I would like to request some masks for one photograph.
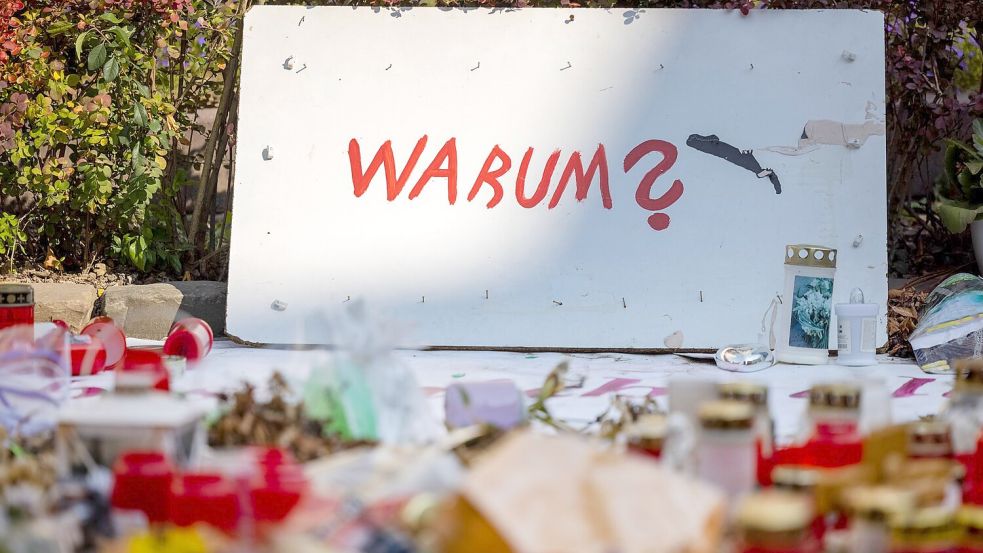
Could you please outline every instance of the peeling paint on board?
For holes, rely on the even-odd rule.
[[[677,349],[681,348],[684,342],[684,334],[679,329],[673,333],[665,338],[663,342],[667,348],[672,349]]]

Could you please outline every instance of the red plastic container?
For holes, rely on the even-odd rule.
[[[201,319],[195,318],[187,318],[173,324],[163,347],[165,355],[176,355],[185,357],[190,364],[204,357],[211,351],[214,340],[213,332],[208,323]]]
[[[863,440],[855,424],[833,423],[818,423],[816,427],[815,433],[805,445],[802,452],[803,464],[811,466],[827,468],[836,468],[859,464],[863,457]]]
[[[188,473],[175,479],[171,487],[169,499],[169,511],[170,521],[179,526],[188,526],[198,523],[208,524],[220,530],[230,533],[236,529],[239,518],[238,498],[234,486],[220,474],[204,473]]]
[[[287,452],[277,449],[258,449],[255,454],[258,472],[253,480],[249,494],[254,516],[257,522],[279,522],[285,519],[298,504],[307,491],[308,483],[302,469]]]
[[[91,321],[87,326],[83,328],[80,334],[92,337],[100,340],[104,345],[106,352],[106,370],[113,370],[119,367],[126,353],[126,337],[122,330],[118,327],[112,319],[108,317],[97,317]]]
[[[107,353],[104,344],[97,338],[82,335],[84,336],[74,337],[70,346],[70,352],[72,376],[85,376],[97,374],[103,371],[106,365]]]
[[[33,288],[26,284],[0,284],[0,329],[18,325],[34,325],[34,299]]]
[[[174,469],[163,453],[150,451],[131,451],[120,456],[114,466],[115,481],[111,496],[111,505],[115,508],[123,510],[133,510],[143,512],[151,523],[159,523],[168,520],[168,498],[174,476]]]
[[[152,350],[144,350],[134,349],[126,352],[122,366],[116,373],[116,390],[129,390],[154,389],[162,391],[169,391],[169,375],[160,353]]]

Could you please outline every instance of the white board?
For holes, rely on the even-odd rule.
[[[885,343],[886,245],[883,18],[877,11],[754,11],[749,17],[723,10],[413,9],[256,7],[246,19],[228,303],[228,334],[258,343],[330,343],[327,323],[352,299],[361,298],[383,315],[410,325],[416,342],[422,345],[615,349],[663,348],[667,345],[706,348],[754,338],[769,302],[782,288],[785,244],[814,243],[839,248],[834,302],[844,301],[857,285],[882,306],[878,343]],[[601,144],[605,152],[610,202],[602,198],[599,170],[583,200],[578,202],[575,174],[552,210],[549,206],[573,151],[579,151],[586,167]],[[398,195],[390,202],[383,167],[357,196],[355,182],[386,140],[391,142],[397,178],[420,143],[420,154]],[[492,208],[493,186],[483,185],[469,202],[473,184],[495,145],[510,158],[511,168],[501,176],[502,199]],[[527,209],[516,200],[516,176],[530,147],[525,196],[534,194],[551,152],[561,151],[542,202]],[[419,178],[453,137],[458,191],[451,206],[448,179],[437,175],[418,188]],[[665,158],[644,145],[675,151],[676,159],[647,191],[643,177]],[[626,171],[626,156],[634,150],[642,157]],[[352,163],[351,140],[359,142],[360,162]],[[433,167],[447,169],[451,161],[438,159]],[[661,207],[645,201],[667,195]],[[716,134],[720,143],[694,138]]]

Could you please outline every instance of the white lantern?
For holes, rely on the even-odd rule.
[[[785,282],[781,302],[780,317],[777,325],[775,359],[780,362],[798,364],[825,364],[828,360],[830,326],[836,257],[836,250],[828,247],[809,245],[788,245],[785,251]]]

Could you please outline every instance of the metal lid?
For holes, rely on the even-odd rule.
[[[780,465],[773,468],[771,476],[772,482],[775,487],[792,491],[802,491],[813,490],[818,486],[823,474],[818,468],[805,466],[789,465]]]
[[[812,387],[809,394],[810,406],[813,407],[839,409],[847,409],[854,410],[859,409],[862,395],[862,388],[857,385],[846,383],[831,383],[827,384],[817,384]]]
[[[965,528],[977,531],[983,531],[983,506],[964,504],[959,510],[956,516],[958,523]]]
[[[953,362],[952,365],[955,370],[954,390],[961,391],[966,391],[983,392],[983,359],[961,359]]]
[[[34,305],[34,298],[32,286],[27,284],[13,283],[0,283],[0,305],[5,306],[23,306]]]
[[[751,404],[757,407],[766,407],[768,399],[768,389],[765,385],[758,383],[743,381],[727,382],[718,385],[718,392],[720,399],[738,401]]]
[[[799,244],[786,246],[785,261],[786,265],[804,266],[836,269],[836,258],[837,250],[829,247],[814,245]]]
[[[625,431],[626,436],[630,438],[634,437],[643,438],[665,438],[668,433],[668,420],[664,415],[658,414],[643,414],[635,421],[629,424]]]
[[[953,451],[952,446],[951,427],[948,421],[937,419],[931,419],[915,422],[907,425],[907,447],[909,455],[921,457],[944,457],[950,455]]]
[[[905,514],[898,514],[889,520],[891,528],[897,533],[912,534],[920,534],[952,530],[956,524],[956,513],[949,507],[935,506],[916,510]]]
[[[752,531],[756,533],[773,533],[777,534],[803,531],[810,527],[814,517],[814,511],[811,500],[801,495],[780,491],[771,490],[756,493],[748,496],[739,505],[737,515],[738,525],[745,531]]]
[[[759,344],[739,344],[722,347],[714,354],[714,360],[719,368],[734,372],[754,372],[771,367],[775,363],[774,354],[767,346]]]
[[[702,403],[699,408],[698,415],[702,427],[706,429],[747,429],[751,428],[755,413],[751,405],[736,401],[719,400]]]
[[[669,431],[668,420],[664,415],[658,414],[643,414],[636,420],[628,425],[624,430],[624,434],[628,443],[634,446],[649,450],[661,450]]]
[[[898,516],[904,516],[914,511],[916,504],[916,495],[912,491],[886,486],[859,486],[844,490],[842,498],[847,508],[853,515],[862,519],[885,522]]]

